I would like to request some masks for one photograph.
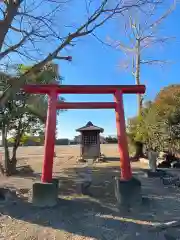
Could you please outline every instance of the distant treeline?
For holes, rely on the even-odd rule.
[[[105,137],[105,139],[106,143],[112,144],[111,143],[113,144],[118,142],[117,138],[116,137],[112,137],[108,136],[109,137]]]
[[[35,136],[31,136],[23,135],[20,141],[20,145],[23,146],[43,146],[44,144],[44,138],[39,137]],[[75,145],[80,143],[74,140],[70,140],[65,138],[63,139],[56,139],[55,141],[55,145]],[[104,138],[103,144],[113,144],[117,143],[117,139],[118,138],[109,136]],[[12,137],[8,139],[8,144],[9,146],[13,146],[14,142],[14,138]]]
[[[75,145],[80,143],[76,141],[75,140],[63,139],[56,139],[56,145]],[[109,137],[105,137],[103,143],[112,144],[117,143],[117,138],[115,137],[107,136]]]

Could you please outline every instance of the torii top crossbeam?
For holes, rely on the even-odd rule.
[[[67,85],[47,84],[42,84],[36,85],[38,84],[33,84],[31,85],[26,85],[22,88],[27,92],[29,93],[42,94],[48,94],[53,91],[57,93],[66,94],[113,94],[118,90],[119,90],[124,94],[134,94],[138,93],[141,94],[145,93],[145,86],[143,85]]]

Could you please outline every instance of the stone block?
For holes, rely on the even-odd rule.
[[[58,178],[54,178],[53,177],[52,182],[55,186],[57,190],[56,192],[57,194],[57,198],[58,198],[59,184],[59,179]]]
[[[141,204],[142,202],[141,186],[141,182],[138,179],[134,178],[130,179],[129,181],[125,181],[118,178],[115,178],[115,196],[119,207],[129,207],[129,208],[137,206]]]
[[[53,207],[57,204],[58,196],[58,188],[56,183],[54,182],[52,183],[34,183],[33,185],[32,198],[32,202],[34,206],[41,207]]]

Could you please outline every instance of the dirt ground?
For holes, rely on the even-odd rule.
[[[30,165],[34,172],[23,174],[19,174],[13,177],[7,178],[1,176],[0,181],[0,186],[15,189],[18,194],[18,198],[12,201],[0,204],[0,239],[15,239],[19,240],[42,239],[51,240],[49,239],[76,240],[87,239],[114,240],[118,239],[122,240],[139,239],[180,239],[179,228],[159,229],[158,224],[166,223],[175,220],[180,221],[180,190],[171,186],[164,186],[159,178],[154,179],[145,177],[143,169],[147,167],[146,164],[132,163],[133,172],[134,176],[141,180],[142,186],[142,192],[145,200],[143,205],[129,210],[129,212],[123,212],[117,208],[114,193],[114,176],[120,176],[119,157],[117,145],[101,145],[102,153],[106,156],[108,161],[105,163],[96,163],[93,167],[93,183],[91,189],[93,197],[85,197],[80,194],[77,182],[79,166],[76,161],[79,155],[79,146],[57,146],[56,151],[57,157],[54,158],[54,176],[60,178],[59,197],[58,207],[42,209],[33,207],[28,200],[29,191],[32,187],[33,182],[40,180],[43,156],[43,147],[21,147],[18,151],[18,167]]]

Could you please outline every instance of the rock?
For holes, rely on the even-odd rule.
[[[58,192],[57,183],[53,182],[54,183],[45,183],[37,182],[33,184],[32,195],[32,202],[34,206],[39,207],[53,207],[57,205],[58,196]]]
[[[78,159],[77,157],[77,162],[83,163],[87,161],[81,157],[79,157]]]
[[[4,188],[0,188],[0,203],[6,204],[7,202],[10,203],[10,202],[12,203],[17,200],[17,196],[16,192],[11,190],[12,189]]]
[[[6,199],[6,198],[5,194],[4,189],[0,189],[0,201],[5,201]]]
[[[30,191],[29,190],[28,188],[20,188],[18,192],[18,193],[22,194],[26,194]]]
[[[158,168],[171,168],[171,164],[169,162],[165,161],[162,162],[158,164]]]
[[[179,178],[177,177],[163,177],[162,180],[164,185],[173,185],[178,186],[179,180]]]
[[[175,168],[180,168],[180,162],[173,162],[172,167]]]

